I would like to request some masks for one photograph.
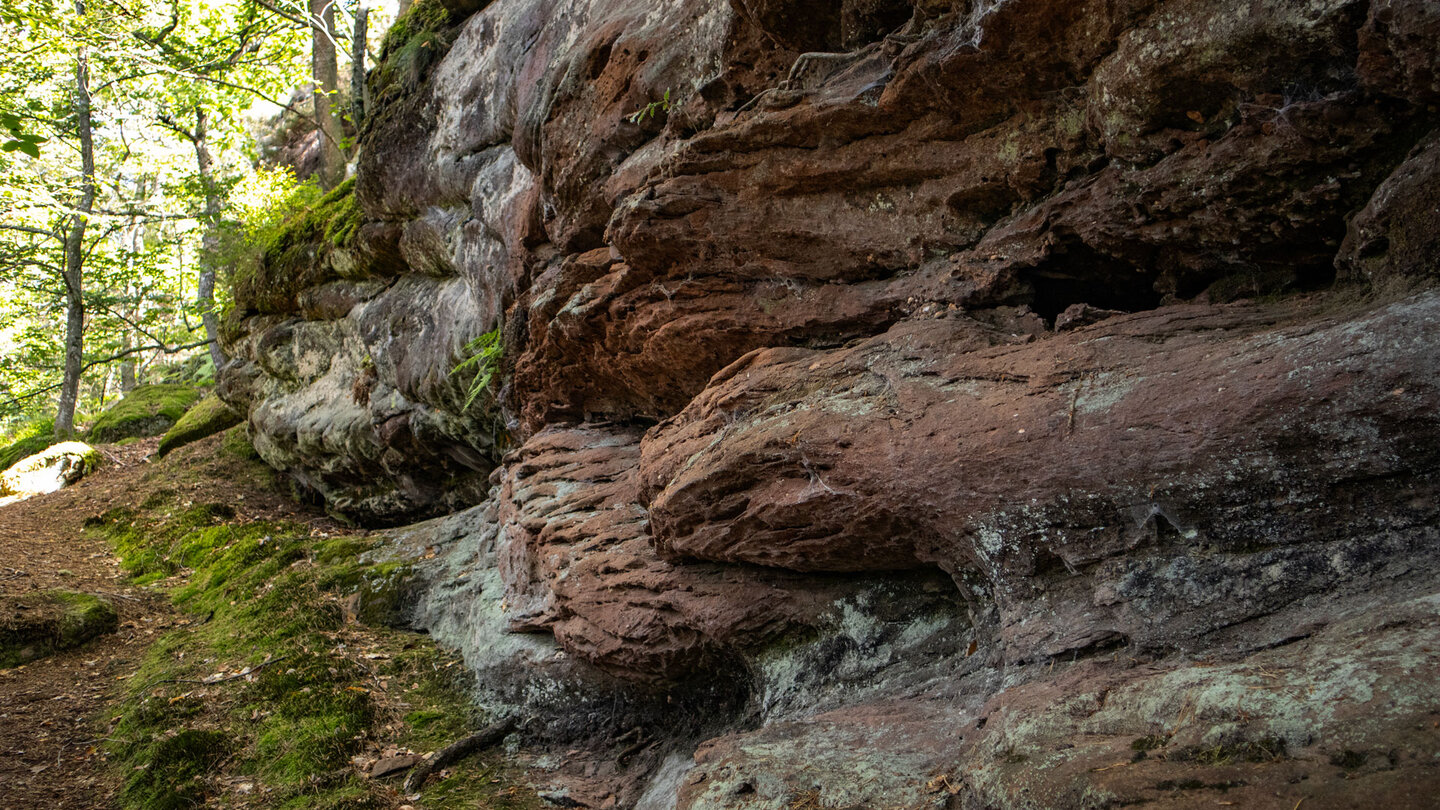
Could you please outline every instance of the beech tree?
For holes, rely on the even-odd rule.
[[[55,436],[72,434],[85,371],[150,353],[206,346],[216,368],[223,360],[217,341],[214,244],[227,184],[254,166],[254,144],[246,129],[246,112],[260,98],[288,107],[281,99],[306,78],[304,38],[255,4],[238,0],[225,6],[181,1],[160,9],[110,0],[103,4],[60,6],[53,0],[26,0],[0,9],[0,103],[0,197],[6,210],[0,230],[0,279],[9,326],[0,334],[0,354],[26,356],[27,364],[5,363],[0,376],[0,415],[25,409],[55,392]],[[63,312],[63,341],[50,326],[51,352],[42,351],[44,329],[34,329]],[[194,289],[194,306],[185,306],[178,288]]]

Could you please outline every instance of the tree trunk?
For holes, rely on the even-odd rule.
[[[369,100],[365,62],[366,56],[369,8],[363,6],[356,12],[352,43],[351,89],[352,103],[352,122],[357,132],[362,128],[369,105]]]
[[[338,91],[338,71],[335,39],[334,0],[309,0],[309,20],[312,31],[312,69],[315,119],[320,130],[321,165],[320,179],[323,189],[332,189],[343,181],[345,173],[345,158],[340,148],[341,132],[334,107]]]
[[[122,394],[128,393],[136,387],[136,361],[128,356],[120,362],[120,390]],[[134,345],[131,332],[128,328],[124,333],[121,346],[122,351],[129,351]]]
[[[199,264],[200,269],[196,301],[200,312],[206,335],[210,357],[217,373],[226,360],[224,353],[219,344],[219,327],[214,300],[214,290],[216,278],[215,256],[220,242],[218,233],[221,205],[218,189],[213,176],[211,156],[208,149],[206,112],[197,106],[196,111],[196,125],[193,141],[197,157],[199,177],[204,188],[205,198],[204,218],[205,227]]]
[[[83,294],[84,239],[88,217],[92,210],[96,194],[94,152],[87,54],[83,44],[77,51],[75,67],[75,106],[82,164],[82,181],[80,193],[65,241],[63,276],[67,306],[64,373],[55,422],[55,437],[60,439],[70,438],[74,432],[74,418],[83,366],[84,325],[85,313]],[[76,0],[75,7],[78,16],[85,16],[84,0]]]

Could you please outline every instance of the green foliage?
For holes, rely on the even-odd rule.
[[[9,135],[8,139],[0,143],[0,151],[9,152],[17,151],[35,158],[40,156],[39,145],[48,141],[48,139],[25,130],[22,118],[14,113],[0,112],[0,127]]]
[[[13,0],[0,12],[0,197],[7,211],[0,241],[0,418],[53,410],[64,363],[63,339],[68,285],[61,277],[65,241],[85,185],[81,166],[78,61],[85,60],[98,196],[85,224],[81,293],[86,311],[80,409],[96,409],[115,389],[122,359],[142,369],[161,357],[197,348],[196,257],[209,222],[206,202],[253,169],[255,146],[249,118],[257,96],[281,100],[308,78],[308,31],[247,0],[159,4],[125,0],[72,5]],[[202,124],[210,170],[202,178],[194,140]]]
[[[0,471],[6,470],[22,459],[43,451],[56,442],[53,437],[54,427],[54,417],[46,417],[25,423],[7,437],[7,443],[0,451]]]
[[[173,384],[138,386],[100,416],[89,431],[89,438],[96,442],[111,442],[130,437],[155,435],[163,433],[176,423],[204,393],[187,385]]]
[[[626,118],[632,123],[639,124],[654,117],[660,112],[668,113],[671,109],[671,90],[667,89],[660,101],[651,102]]]
[[[328,258],[332,251],[351,246],[362,222],[362,215],[354,194],[353,177],[322,196],[313,182],[297,183],[274,197],[271,205],[257,212],[254,224],[245,224],[240,241],[230,241],[249,256],[232,256],[230,284],[235,309],[240,312],[254,311],[269,314],[293,312],[296,307],[296,297],[302,289],[317,285],[335,276]]]
[[[468,410],[478,397],[489,389],[503,358],[503,342],[500,327],[485,333],[468,342],[465,347],[466,357],[452,369],[451,374],[458,375],[473,370],[473,376],[467,388],[467,396],[463,408]]]

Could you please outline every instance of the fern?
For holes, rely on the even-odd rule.
[[[468,410],[477,398],[490,387],[491,382],[498,371],[503,352],[503,346],[500,327],[480,335],[467,343],[464,350],[468,356],[451,370],[452,377],[473,368],[475,374],[468,387],[466,400],[462,410]]]

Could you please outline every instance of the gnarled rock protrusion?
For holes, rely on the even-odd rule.
[[[856,571],[935,564],[953,573],[978,606],[994,604],[999,622],[990,627],[1011,660],[1043,659],[1117,639],[1151,651],[1187,647],[1238,623],[1276,613],[1307,596],[1361,594],[1428,571],[1435,541],[1432,477],[1440,462],[1432,437],[1440,426],[1428,409],[1440,377],[1431,348],[1440,337],[1440,298],[1430,293],[1345,320],[1317,320],[1303,307],[1179,307],[1119,318],[1048,340],[1020,343],[963,315],[907,322],[853,348],[828,353],[786,349],[755,352],[730,367],[684,412],[651,431],[642,464],[656,546],[667,556],[813,570]],[[1258,564],[1275,573],[1261,582],[1243,575]]]

